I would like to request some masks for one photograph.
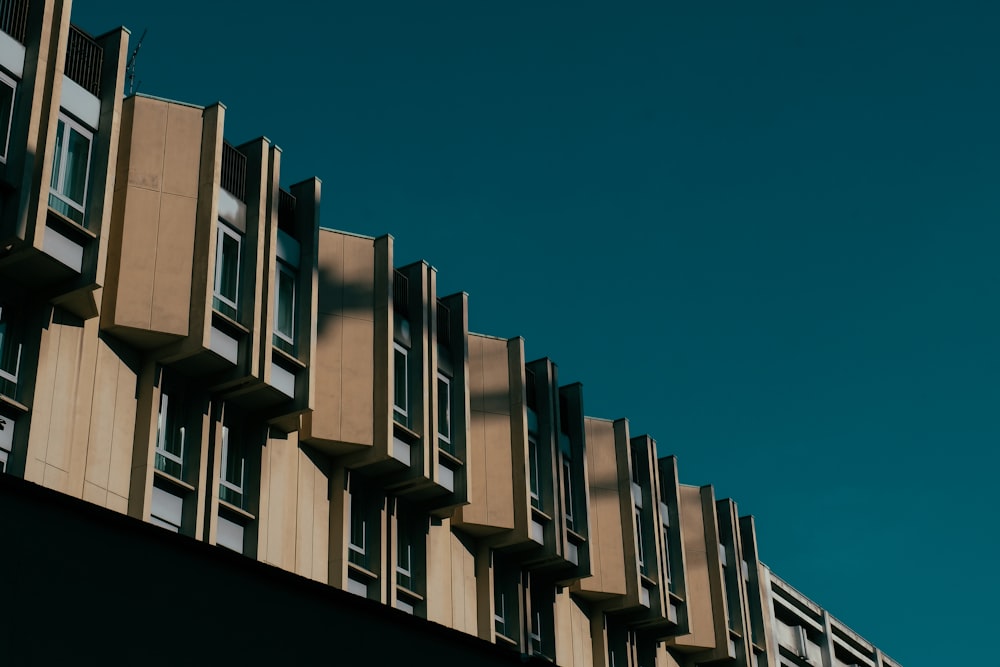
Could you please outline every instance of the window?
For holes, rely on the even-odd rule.
[[[279,259],[277,266],[276,277],[274,329],[273,342],[274,346],[290,354],[295,355],[295,328],[296,274],[293,269]]]
[[[643,531],[642,517],[640,508],[635,508],[635,515],[636,541],[636,550],[639,569],[642,574],[647,574],[647,570],[645,562]]]
[[[12,450],[13,432],[14,425],[12,419],[0,415],[0,472],[5,472],[8,461]]]
[[[408,350],[399,343],[395,343],[394,366],[394,417],[396,421],[404,425],[408,425]]]
[[[571,460],[564,455],[562,466],[563,470],[564,508],[566,527],[571,530],[574,530],[574,508],[572,486]]]
[[[231,437],[232,433],[228,426],[222,426],[222,450],[221,473],[219,493],[220,499],[241,509],[245,509],[244,500],[245,463],[246,462],[243,439],[238,437]]]
[[[21,345],[16,343],[9,311],[0,305],[0,393],[15,398],[18,379],[18,373],[21,350]]]
[[[540,485],[537,444],[534,440],[529,438],[528,447],[529,445],[529,480],[531,503],[532,507],[541,509],[540,489]]]
[[[85,208],[93,134],[83,126],[63,115],[60,115],[57,128],[50,186],[49,207],[58,213],[83,226],[85,219]]]
[[[541,615],[540,611],[534,611],[529,636],[531,647],[532,654],[543,654],[542,644]]]
[[[9,143],[10,128],[13,115],[13,106],[16,87],[16,82],[1,71],[0,73],[0,162],[6,162]]]
[[[438,391],[438,430],[439,442],[447,451],[452,452],[451,441],[452,424],[451,417],[451,379],[442,373],[438,373],[437,387]]]
[[[350,529],[348,549],[348,561],[363,568],[367,568],[368,563],[367,546],[368,542],[366,514],[363,501],[353,493],[349,496],[349,503]]]
[[[520,594],[519,590],[520,578],[520,570],[513,567],[494,553],[493,577],[494,627],[496,635],[517,645],[520,639]]]
[[[222,314],[237,320],[239,315],[238,308],[240,258],[242,238],[239,233],[219,220],[217,227],[217,240],[214,282],[213,307]]]
[[[411,538],[407,531],[404,527],[400,526],[397,539],[397,563],[396,568],[398,585],[408,589],[413,590],[414,586],[413,577],[413,546]]]
[[[544,656],[553,659],[555,655],[555,640],[554,621],[555,591],[554,587],[541,581],[532,581],[530,585],[530,603],[531,607],[530,624],[528,635],[531,654]]]
[[[668,586],[668,590],[673,591],[674,589],[674,585],[671,573],[670,541],[669,536],[669,526],[663,523],[662,528],[663,550],[664,572]]]
[[[184,467],[184,461],[185,427],[180,425],[180,404],[176,397],[172,400],[164,390],[161,394],[157,426],[157,432],[155,456],[155,468],[178,479],[183,479]]]

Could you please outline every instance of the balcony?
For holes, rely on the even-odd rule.
[[[278,225],[279,229],[294,237],[296,236],[296,210],[297,202],[296,197],[286,190],[279,188]]]
[[[245,202],[246,190],[247,157],[229,143],[224,141],[222,148],[221,183],[221,187],[237,198],[240,202]]]
[[[23,45],[25,42],[27,19],[29,4],[28,0],[0,0],[0,30],[6,33]]]
[[[103,59],[103,49],[94,39],[75,26],[71,25],[69,34],[65,65],[65,72],[68,77],[96,97],[100,98],[100,82]]]

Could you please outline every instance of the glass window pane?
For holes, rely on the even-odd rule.
[[[0,80],[0,154],[5,158],[7,153],[9,136],[10,123],[12,112],[14,93],[14,89],[6,80]]]
[[[395,349],[394,366],[394,406],[405,415],[407,411],[407,353],[398,347]]]
[[[531,500],[533,506],[540,509],[540,492],[537,445],[533,440],[529,440],[529,481]]]
[[[50,182],[50,188],[56,191],[60,191],[59,184],[59,175],[62,163],[63,141],[65,130],[65,125],[63,120],[58,120],[56,139],[53,156],[52,172]]]
[[[68,198],[80,205],[84,204],[90,147],[90,139],[73,128],[70,127],[67,153],[63,192]]]
[[[292,338],[294,333],[294,316],[295,282],[293,274],[285,269],[279,267],[277,274],[277,303],[275,321],[275,327],[276,331],[288,338]]]
[[[441,437],[450,441],[451,431],[451,412],[450,405],[451,401],[450,382],[442,377],[438,377],[438,430]]]
[[[220,283],[218,287],[219,294],[233,302],[237,301],[239,256],[240,242],[227,233],[222,233],[221,237],[220,260],[220,269],[219,273]]]

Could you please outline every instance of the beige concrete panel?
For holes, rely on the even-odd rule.
[[[470,457],[466,468],[468,492],[468,503],[458,509],[458,516],[462,522],[474,524],[486,524],[487,498],[486,474],[487,469],[486,442],[486,413],[474,410],[470,414],[468,430],[469,434],[469,449],[475,451],[475,455]]]
[[[156,248],[150,321],[150,328],[155,331],[186,336],[189,326],[189,304],[191,296],[192,276],[197,199],[164,193],[161,198],[156,243]]]
[[[131,145],[129,152],[129,169],[128,182],[132,185],[149,190],[159,191],[162,187],[163,162],[166,145],[167,115],[168,104],[164,101],[145,98],[135,98],[132,125]]]
[[[42,482],[43,486],[53,490],[68,494],[69,480],[69,476],[67,472],[51,465],[45,464]]]
[[[615,439],[615,424],[608,421],[585,418],[588,489],[590,495],[590,529],[591,533],[590,552],[592,576],[580,581],[581,590],[621,595],[626,594],[628,590],[624,565],[626,556],[625,535],[622,523],[622,501],[618,478],[618,468]]]
[[[454,620],[456,629],[473,635],[477,635],[477,597],[475,553],[471,542],[465,543],[458,536],[453,535],[451,541],[452,554],[451,561],[454,569],[453,590]]]
[[[79,361],[81,356],[83,332],[82,327],[65,324],[52,323],[51,327],[60,329],[58,348],[55,352],[58,358],[54,385],[51,389],[53,397],[52,409],[48,418],[49,424],[49,443],[45,459],[46,463],[68,472],[71,464],[75,412],[74,407],[79,377]]]
[[[267,544],[264,552],[264,561],[290,571],[295,571],[295,558],[297,479],[297,449],[289,446],[287,441],[269,438],[267,449],[269,456],[269,474]]]
[[[126,189],[128,182],[128,170],[131,159],[134,121],[134,108],[136,101],[144,98],[132,97],[123,101],[120,129],[120,135],[121,139],[118,151],[118,158],[115,168],[115,188],[116,192]]]
[[[344,247],[345,235],[331,230],[319,229],[317,256],[318,282],[317,309],[320,314],[342,313],[343,307],[344,263]]]
[[[313,412],[307,417],[310,421],[310,437],[328,440],[341,440],[341,410],[342,372],[343,326],[344,318],[320,312],[317,316],[317,328],[316,357],[311,369],[316,377],[315,402]]]
[[[679,647],[710,649],[716,646],[715,640],[712,595],[705,529],[706,518],[703,513],[701,491],[698,487],[680,485],[679,491],[681,522],[684,539],[686,573],[686,603],[689,626],[689,633],[673,639],[671,643]]]
[[[109,494],[115,494],[127,500],[129,493],[130,471],[133,449],[135,424],[138,405],[137,398],[137,375],[127,364],[116,358],[118,377],[116,383],[117,388],[114,426],[111,438],[111,455],[107,487]]]
[[[591,623],[587,611],[578,601],[571,597],[568,589],[557,592],[555,603],[556,659],[559,664],[572,665],[576,667],[593,667],[592,640],[590,635]]]
[[[344,244],[342,284],[343,288],[342,306],[345,316],[374,321],[375,257],[373,241],[366,238],[351,236],[344,236]]]
[[[158,385],[159,373],[155,363],[150,360],[145,362],[137,379],[137,405],[132,443],[132,459],[130,463],[130,473],[128,503],[128,516],[148,521],[152,490],[153,469],[160,389]]]
[[[329,476],[329,503],[328,576],[329,584],[341,589],[345,588],[347,565],[345,556],[349,522],[349,515],[347,503],[347,494],[345,490],[345,471],[343,467],[331,466]]]
[[[115,308],[115,324],[145,329],[149,327],[152,307],[152,296],[157,249],[156,242],[160,211],[160,193],[130,186],[126,198],[119,264],[119,274]]]
[[[428,593],[426,600],[427,619],[452,628],[456,627],[456,611],[461,610],[455,601],[456,586],[454,580],[458,579],[460,590],[461,580],[461,563],[453,563],[451,543],[452,537],[449,524],[444,523],[440,525],[431,525],[427,536],[426,579],[426,589]]]
[[[485,343],[485,338],[474,334],[468,334],[468,367],[470,412],[481,412],[485,410],[484,401],[483,359]]]
[[[494,527],[513,529],[515,525],[515,506],[514,489],[512,483],[512,467],[510,451],[511,443],[511,425],[509,416],[486,412],[484,416],[485,426],[485,443],[484,452],[486,461],[485,476],[485,493],[487,505],[486,523]]]
[[[342,402],[342,418],[343,422],[341,439],[348,442],[370,445],[374,444],[374,332],[372,322],[350,318],[343,318],[343,372],[341,388]]]
[[[93,409],[90,428],[85,475],[85,498],[87,492],[86,485],[93,485],[106,490],[108,486],[111,452],[116,414],[118,387],[118,360],[106,345],[98,346],[96,370],[93,389]],[[99,504],[104,505],[103,497]]]
[[[87,501],[100,506],[104,507],[106,504],[108,494],[106,489],[90,482],[85,481],[82,496],[83,500]]]
[[[270,501],[270,454],[272,443],[266,439],[261,451],[260,472],[260,480],[257,519],[257,547],[256,552],[259,560],[267,562],[270,521],[269,509]]]
[[[165,128],[166,143],[162,153],[163,192],[193,198],[197,196],[202,134],[202,111],[198,108],[181,105],[170,105],[167,110]]]
[[[507,340],[483,339],[484,343],[481,361],[482,365],[482,386],[481,393],[484,410],[495,414],[510,415],[511,411]]]
[[[109,492],[107,495],[106,504],[107,509],[123,514],[127,514],[128,510],[128,498],[114,493]]]
[[[93,416],[94,383],[99,342],[98,335],[100,321],[94,317],[83,323],[77,355],[78,371],[78,382],[74,404],[73,428],[70,438],[70,464],[67,470],[69,474],[70,492],[74,497],[82,497],[86,468],[86,462],[89,443],[90,426]]]
[[[681,663],[677,661],[675,657],[668,651],[663,643],[657,645],[655,661],[656,667],[682,667]]]
[[[313,470],[313,495],[311,502],[313,508],[312,569],[311,578],[323,583],[328,583],[329,579],[328,567],[330,542],[330,493],[329,464],[321,455],[312,453],[316,464]]]
[[[313,567],[312,559],[313,553],[313,512],[314,480],[312,465],[308,458],[300,448],[296,447],[297,469],[298,482],[294,488],[296,495],[295,572],[306,577],[312,577]],[[288,445],[292,445],[293,434],[290,434]]]
[[[29,437],[25,475],[26,480],[41,484],[44,476],[44,463],[46,459],[50,442],[50,420],[55,394],[54,390],[58,365],[58,353],[61,330],[50,321],[42,329],[41,334],[33,409],[33,417]]]

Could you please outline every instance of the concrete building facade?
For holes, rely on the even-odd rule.
[[[751,667],[899,667],[893,661],[771,573],[758,557],[753,519],[708,487],[680,484],[677,460],[659,456],[653,438],[630,433],[628,421],[586,416],[581,384],[560,384],[555,362],[526,355],[524,342],[468,331],[468,294],[438,294],[435,268],[426,262],[396,266],[392,236],[372,238],[321,227],[321,181],[315,178],[282,187],[282,150],[265,137],[232,144],[225,139],[226,109],[123,93],[129,31],[121,27],[93,39],[71,24],[69,0],[0,1],[0,131],[5,131],[0,167],[0,424],[1,514],[22,503],[53,504],[52,493],[94,506],[79,516],[113,527],[115,545],[134,532],[137,550],[159,541],[190,555],[240,569],[241,591],[266,571],[268,591],[285,577],[309,580],[308,605],[327,605],[338,622],[327,630],[336,641],[352,642],[351,608],[377,615],[386,637],[445,627],[440,642],[463,638],[442,662],[526,660],[584,667],[673,667],[720,663]],[[80,594],[99,595],[96,582]]]

